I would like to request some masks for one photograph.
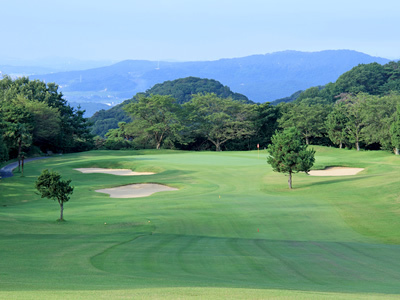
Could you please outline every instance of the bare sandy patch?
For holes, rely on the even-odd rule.
[[[100,173],[116,175],[123,176],[127,176],[146,175],[152,175],[156,173],[148,172],[133,172],[132,170],[126,169],[117,169],[97,168],[77,168],[73,170],[76,170],[82,173]]]
[[[313,170],[309,171],[309,175],[314,176],[346,176],[355,175],[360,172],[364,170],[363,168],[357,168],[337,167],[327,167],[326,169],[322,170]]]
[[[119,187],[103,189],[96,190],[96,192],[105,193],[109,194],[111,198],[131,198],[144,197],[149,196],[157,192],[172,191],[178,190],[178,189],[159,184],[133,184]]]

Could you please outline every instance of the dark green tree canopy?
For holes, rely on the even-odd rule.
[[[154,140],[157,149],[160,149],[164,141],[168,138],[179,139],[179,132],[182,128],[180,115],[183,108],[178,104],[177,104],[175,99],[170,96],[152,95],[149,97],[140,96],[138,100],[129,104],[124,108],[127,113],[131,115],[133,119],[132,126],[134,131],[150,135]]]
[[[386,82],[388,78],[387,74],[385,70],[384,66],[377,63],[373,63],[369,64],[361,64],[349,71],[340,76],[336,82],[336,94],[345,93],[352,93],[356,94],[362,92],[374,95],[378,95],[381,94],[381,88]]]
[[[284,128],[294,126],[300,130],[306,139],[310,138],[325,145],[329,143],[328,136],[332,143],[339,146],[354,147],[359,150],[363,147],[370,149],[374,149],[397,150],[394,126],[396,107],[399,103],[400,87],[400,62],[390,62],[384,65],[376,63],[361,64],[343,74],[333,83],[329,83],[323,87],[312,87],[304,91],[289,105],[278,105],[280,114],[279,125]],[[302,107],[300,103],[308,101],[309,108]],[[321,99],[326,103],[321,107]],[[318,110],[322,114],[317,114]]]
[[[339,98],[341,94],[351,94],[355,95],[359,93],[364,93],[381,96],[389,94],[393,92],[400,92],[400,62],[395,62],[393,61],[383,65],[377,63],[361,64],[344,73],[333,83],[329,83],[324,86],[312,87],[300,93],[296,99],[300,100],[306,98],[310,98],[319,97],[333,103]]]
[[[131,122],[132,118],[125,112],[123,108],[130,103],[137,101],[141,97],[149,97],[152,95],[161,95],[170,96],[175,99],[176,103],[183,104],[190,101],[193,95],[199,94],[213,93],[222,98],[229,98],[246,103],[254,103],[245,96],[241,94],[232,92],[229,87],[223,85],[218,81],[210,79],[205,79],[194,77],[188,77],[184,78],[168,81],[155,85],[144,93],[140,93],[118,105],[113,107],[108,110],[101,110],[93,115],[90,119],[94,125],[92,131],[92,133],[96,135],[105,136],[108,130],[117,128],[119,122]]]
[[[255,149],[257,144],[261,145],[265,147],[271,142],[271,138],[276,130],[278,126],[277,122],[279,115],[279,108],[268,103],[257,105],[253,105],[253,109],[256,113],[253,115],[254,121],[255,135],[253,139],[252,138],[253,144],[251,149]]]
[[[282,116],[278,121],[279,126],[282,128],[296,127],[302,135],[307,145],[310,143],[310,138],[323,136],[325,132],[325,128],[324,121],[328,113],[330,106],[324,99],[317,97],[313,98],[305,98],[300,101],[296,100],[294,103],[280,104]]]
[[[199,94],[209,93],[213,93],[222,98],[229,98],[247,103],[254,103],[245,96],[241,94],[232,92],[229,87],[223,85],[219,82],[215,80],[211,79],[206,79],[194,77],[187,77],[185,78],[178,79],[171,81],[166,81],[160,84],[156,84],[150,89],[146,91],[145,95],[157,94],[162,95],[169,95],[176,99],[177,103],[182,104],[188,102],[192,99],[192,95]]]
[[[390,129],[394,120],[394,114],[400,89],[400,62],[391,62],[383,66],[376,63],[362,64],[343,74],[333,83],[322,86],[312,87],[302,92],[292,95],[293,103],[281,104],[274,106],[264,104],[240,106],[241,113],[234,126],[228,125],[232,119],[232,108],[229,113],[220,110],[218,114],[209,115],[203,114],[214,98],[208,97],[201,105],[184,104],[186,116],[180,115],[184,128],[178,133],[186,138],[184,143],[169,140],[166,146],[190,150],[204,150],[214,146],[220,150],[222,144],[226,150],[247,150],[254,149],[258,143],[265,147],[270,141],[273,133],[277,127],[283,128],[296,127],[302,135],[306,143],[362,148],[373,149],[394,149],[392,136],[394,131]],[[132,99],[110,110],[114,116],[107,118],[108,112],[102,111],[97,114],[96,130],[100,128],[105,133],[110,127],[117,128],[119,120],[127,122],[125,131],[136,133],[128,138],[118,137],[118,145],[130,144],[120,142],[131,140],[134,148],[147,148],[155,145],[155,139],[150,136],[144,126],[138,126],[139,122],[131,122],[133,118],[119,119],[121,115],[115,113],[129,103],[137,102],[140,97],[146,97],[148,92],[173,94],[179,104],[196,97],[210,95],[204,91],[217,83],[212,80],[190,77],[157,84],[145,93],[138,94]],[[115,134],[120,133],[121,129],[109,133],[107,138],[116,140]],[[227,99],[216,93],[216,98]],[[219,123],[219,128],[210,125]],[[228,132],[233,134],[226,140]],[[220,93],[227,89],[219,88]],[[289,99],[280,99],[284,102]],[[217,82],[219,87],[224,87]],[[227,130],[223,130],[224,125]]]
[[[92,134],[104,137],[108,130],[118,128],[118,122],[132,122],[133,120],[129,115],[123,108],[130,103],[134,101],[133,99],[129,99],[107,110],[102,109],[94,114],[90,119],[90,120],[93,125],[91,130]]]
[[[69,201],[71,193],[73,193],[74,187],[70,186],[71,180],[62,180],[61,175],[57,172],[46,169],[42,171],[42,172],[35,183],[35,187],[39,192],[42,198],[48,198],[53,200],[57,200],[60,206],[60,220],[63,220],[63,206],[65,202]]]
[[[391,125],[390,129],[391,141],[394,148],[394,153],[397,155],[399,155],[400,147],[400,106],[397,106],[395,115],[394,120],[394,121]]]
[[[348,141],[347,126],[348,119],[346,113],[346,106],[342,103],[338,103],[333,106],[333,108],[328,115],[325,121],[325,125],[328,135],[333,144],[340,146],[338,148],[342,148],[344,144]]]
[[[19,78],[14,80],[6,75],[0,82],[0,114],[4,120],[0,125],[2,134],[11,158],[16,157],[20,151],[15,150],[18,148],[16,140],[9,137],[16,136],[15,128],[23,126],[27,129],[27,134],[30,134],[33,141],[32,145],[40,149],[45,152],[49,150],[57,152],[73,152],[91,149],[93,142],[92,137],[87,119],[83,117],[83,111],[74,109],[68,105],[62,94],[58,90],[58,86],[53,83],[46,83],[36,80],[30,80],[26,77]],[[28,152],[32,147],[26,147]]]
[[[251,136],[254,132],[254,124],[251,119],[251,115],[254,111],[250,105],[235,101],[229,98],[220,98],[215,94],[196,94],[191,101],[183,104],[188,116],[187,121],[189,125],[188,127],[190,131],[198,135],[205,137],[216,147],[216,151],[221,151],[221,146],[229,140],[243,138],[247,136]]]
[[[274,171],[288,174],[289,176],[288,184],[290,189],[292,189],[292,174],[302,171],[308,173],[312,167],[315,161],[314,154],[315,156],[315,150],[308,150],[302,139],[300,132],[294,127],[289,127],[282,132],[278,132],[272,137],[272,141],[268,148],[269,156],[267,159],[267,163],[271,165]]]

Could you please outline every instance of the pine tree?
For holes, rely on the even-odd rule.
[[[315,162],[314,154],[315,156],[315,149],[307,150],[307,146],[302,141],[301,133],[294,127],[290,127],[281,132],[277,132],[272,138],[272,143],[267,147],[270,155],[267,159],[267,161],[272,167],[274,171],[288,174],[289,176],[288,185],[289,183],[289,189],[292,189],[292,174],[302,171],[308,173]]]

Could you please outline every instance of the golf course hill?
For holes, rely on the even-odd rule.
[[[187,77],[170,81],[166,81],[155,85],[144,93],[138,93],[133,97],[107,110],[101,110],[95,113],[89,120],[93,123],[92,132],[94,135],[104,136],[108,130],[118,128],[118,122],[128,122],[132,121],[131,117],[123,110],[123,107],[135,100],[139,94],[148,97],[151,95],[165,95],[172,96],[178,104],[183,104],[191,100],[193,95],[200,93],[213,93],[222,98],[229,98],[246,103],[254,103],[245,96],[241,94],[232,92],[229,87],[223,85],[218,81],[211,79],[192,77]]]

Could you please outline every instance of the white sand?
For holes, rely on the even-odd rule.
[[[84,173],[102,173],[116,175],[123,176],[127,176],[146,175],[152,175],[156,173],[148,172],[133,172],[132,170],[126,169],[117,169],[97,168],[76,168],[78,169],[73,169]]]
[[[364,170],[363,168],[356,168],[338,167],[329,167],[323,170],[313,170],[309,171],[309,175],[314,176],[344,176],[355,175],[360,172]]]
[[[152,195],[153,193],[165,191],[174,191],[179,189],[169,187],[164,185],[156,184],[133,184],[119,187],[104,189],[96,190],[96,192],[105,193],[109,194],[111,198],[131,198],[144,197]]]

